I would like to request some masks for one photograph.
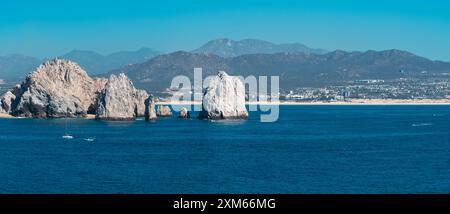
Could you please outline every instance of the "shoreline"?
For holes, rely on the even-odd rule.
[[[317,102],[246,102],[246,105],[450,105],[450,99],[390,99],[354,99],[349,101],[324,102],[323,101]],[[178,101],[180,102],[165,101],[160,102],[156,102],[156,105],[201,105],[201,102],[186,102]]]
[[[0,113],[0,118],[17,118],[11,115],[6,113],[5,113]]]
[[[267,105],[302,106],[322,106],[326,105],[333,106],[333,105],[338,106],[362,105],[360,106],[369,105],[375,106],[398,105],[411,105],[409,106],[418,105],[450,105],[450,99],[406,99],[402,100],[398,99],[354,99],[350,101],[324,102],[246,102],[246,105]],[[161,102],[156,102],[155,105],[201,105],[201,102],[180,102],[163,101]],[[0,113],[0,118],[13,118],[20,119],[18,118],[6,113]],[[95,115],[88,114],[82,119],[86,119],[91,120],[95,119]]]
[[[27,117],[16,117],[6,113],[0,113],[0,118],[4,118],[19,119],[23,119]],[[95,119],[95,115],[93,114],[87,114],[83,117],[80,117],[78,118],[91,120]]]

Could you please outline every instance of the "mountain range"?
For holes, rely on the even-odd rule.
[[[296,43],[288,44],[274,44],[263,40],[249,39],[239,41],[235,41],[230,39],[217,39],[208,42],[204,45],[197,49],[191,52],[196,53],[212,54],[224,57],[233,57],[247,54],[262,53],[281,53],[285,52],[294,53],[313,53],[320,54],[328,52],[322,49],[313,49],[301,44]],[[74,50],[59,57],[77,62],[83,68],[91,75],[96,75],[108,72],[130,64],[142,63],[162,53],[148,48],[142,48],[136,51],[122,51],[106,55],[100,54],[94,51],[84,50]],[[9,55],[11,56],[0,57],[0,79],[21,79],[44,60],[38,58],[20,55]]]
[[[371,50],[362,52],[357,51],[349,52],[338,50],[329,52],[322,49],[312,49],[300,44],[275,44],[261,40],[249,39],[238,41],[227,39],[218,39],[209,42],[199,48],[189,52],[181,51],[165,54],[146,48],[135,51],[124,51],[106,55],[102,55],[92,51],[86,51],[74,50],[61,57],[75,61],[91,75],[104,76],[114,73],[125,72],[137,86],[153,92],[160,92],[166,90],[170,85],[172,78],[178,75],[186,75],[193,78],[193,67],[203,67],[204,76],[216,74],[220,69],[231,74],[247,76],[274,75],[280,76],[280,85],[284,89],[321,86],[340,83],[347,81],[366,79],[380,79],[387,80],[405,77],[420,77],[437,74],[450,73],[450,63],[430,60],[413,54],[407,51],[395,50],[375,51]],[[34,69],[42,60],[37,58],[18,55],[9,55],[0,58],[0,79],[9,80],[23,79],[26,74]]]
[[[405,51],[395,50],[358,52],[347,52],[338,50],[324,54],[296,53],[252,54],[226,58],[211,54],[204,54],[185,52],[181,51],[158,56],[143,63],[124,67],[111,73],[117,73],[124,72],[132,79],[135,84],[152,92],[163,91],[170,86],[172,78],[178,75],[185,75],[193,79],[193,68],[202,67],[204,76],[216,74],[218,71],[222,70],[234,75],[240,75],[244,76],[276,75],[280,77],[280,86],[284,89],[291,89],[301,87],[314,87],[340,83],[344,81],[367,79],[381,79],[386,80],[410,77],[422,77],[425,71],[427,75],[450,73],[450,63],[430,60]]]
[[[122,51],[106,55],[102,55],[93,51],[75,50],[58,57],[61,58],[68,59],[76,62],[91,75],[95,75],[108,72],[114,69],[120,68],[120,67],[132,64],[144,62],[160,54],[160,52],[147,48],[142,48],[136,51]],[[34,70],[41,63],[46,60],[34,57],[15,54],[14,55],[0,56],[0,79],[3,79],[11,81],[22,79],[30,72]]]
[[[205,44],[199,48],[192,51],[190,51],[194,53],[213,54],[223,57],[233,57],[250,54],[267,53],[265,54],[278,53],[306,53],[323,54],[329,51],[322,49],[316,49],[310,48],[302,44],[297,43],[283,44],[274,44],[266,41],[254,39],[248,39],[237,41],[229,39],[217,39],[209,42]]]
[[[153,50],[149,48],[142,48],[136,51],[122,51],[114,53],[107,55],[102,55],[96,52],[90,51],[74,50],[60,57],[69,60],[76,62],[84,69],[90,73],[88,74],[94,75],[108,72],[108,71],[119,68],[126,65],[139,63],[144,62],[160,54],[160,52]]]
[[[11,54],[13,55],[0,56],[0,79],[7,80],[13,80],[23,78],[29,72],[30,72],[36,68],[42,61],[40,59],[33,57],[16,54]]]

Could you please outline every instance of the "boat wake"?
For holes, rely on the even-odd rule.
[[[430,123],[415,123],[411,125],[414,127],[428,126],[432,126],[434,124]]]
[[[95,141],[95,137],[87,137],[89,138],[84,138],[84,141],[90,142],[94,142]]]
[[[71,139],[75,138],[71,135],[66,134],[61,137],[64,139]]]

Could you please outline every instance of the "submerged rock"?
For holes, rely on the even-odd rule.
[[[199,114],[199,119],[244,119],[248,118],[248,113],[245,106],[245,88],[243,83],[240,79],[236,77],[230,76],[225,72],[221,71],[218,75],[211,79],[207,87],[203,96],[202,106],[202,110]]]
[[[186,110],[188,109],[184,107],[180,109],[179,116],[177,117],[182,118],[190,118],[190,115],[188,110]]]
[[[16,97],[11,91],[8,91],[0,97],[0,112],[5,113],[11,113],[12,105],[13,101],[17,98]]]
[[[125,74],[122,73],[117,76],[115,75],[111,75],[108,80],[105,86],[99,94],[98,96],[96,108],[96,119],[113,120],[134,120],[138,116],[143,116],[145,112],[145,99],[149,95],[144,91],[136,89],[131,81]]]
[[[155,109],[155,98],[154,100],[153,96],[149,96],[145,101],[145,119],[148,120],[153,120],[157,118],[156,112]]]
[[[82,116],[88,113],[89,109],[93,107],[97,94],[104,85],[106,80],[100,78],[94,79],[90,78],[84,70],[77,64],[68,60],[54,59],[43,63],[33,72],[28,75],[25,81],[20,86],[15,89],[14,93],[17,97],[12,104],[11,114],[15,116],[31,117],[44,118],[42,117],[54,118],[67,116],[72,117]]]
[[[160,105],[159,104],[156,114],[159,117],[168,117],[172,116],[172,114],[171,110],[168,106]]]

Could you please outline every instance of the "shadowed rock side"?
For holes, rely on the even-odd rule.
[[[159,117],[168,117],[172,116],[172,114],[171,110],[168,106],[160,105],[159,104],[156,114]]]
[[[55,59],[41,64],[35,71],[27,76],[26,80],[22,83],[20,87],[16,87],[14,93],[16,98],[12,104],[11,114],[15,116],[43,118],[74,117],[82,116],[87,114],[90,107],[94,104],[97,94],[105,83],[105,79],[99,78],[93,79],[88,76],[84,70],[79,67],[76,63],[67,60]]]
[[[146,110],[145,102],[149,95],[145,90],[136,90],[135,92],[135,96],[134,100],[136,105],[136,116],[139,117],[144,117],[145,115],[145,108]]]
[[[3,107],[3,103],[0,99],[0,113],[7,113],[5,109]]]
[[[155,120],[157,117],[155,109],[155,98],[154,100],[153,96],[149,96],[145,101],[145,119],[148,120]]]
[[[211,79],[208,86],[205,91],[203,98],[202,105],[202,110],[199,114],[200,119],[248,119],[248,113],[245,106],[245,88],[243,82],[239,78],[230,76],[226,72],[220,71],[217,76]]]
[[[125,74],[122,73],[117,76],[115,75],[111,75],[108,80],[103,90],[99,93],[97,101],[97,105],[96,116],[97,119],[114,120],[134,120],[136,117],[145,115],[145,100],[149,95],[144,91],[138,90],[134,87],[132,82],[128,78]]]

